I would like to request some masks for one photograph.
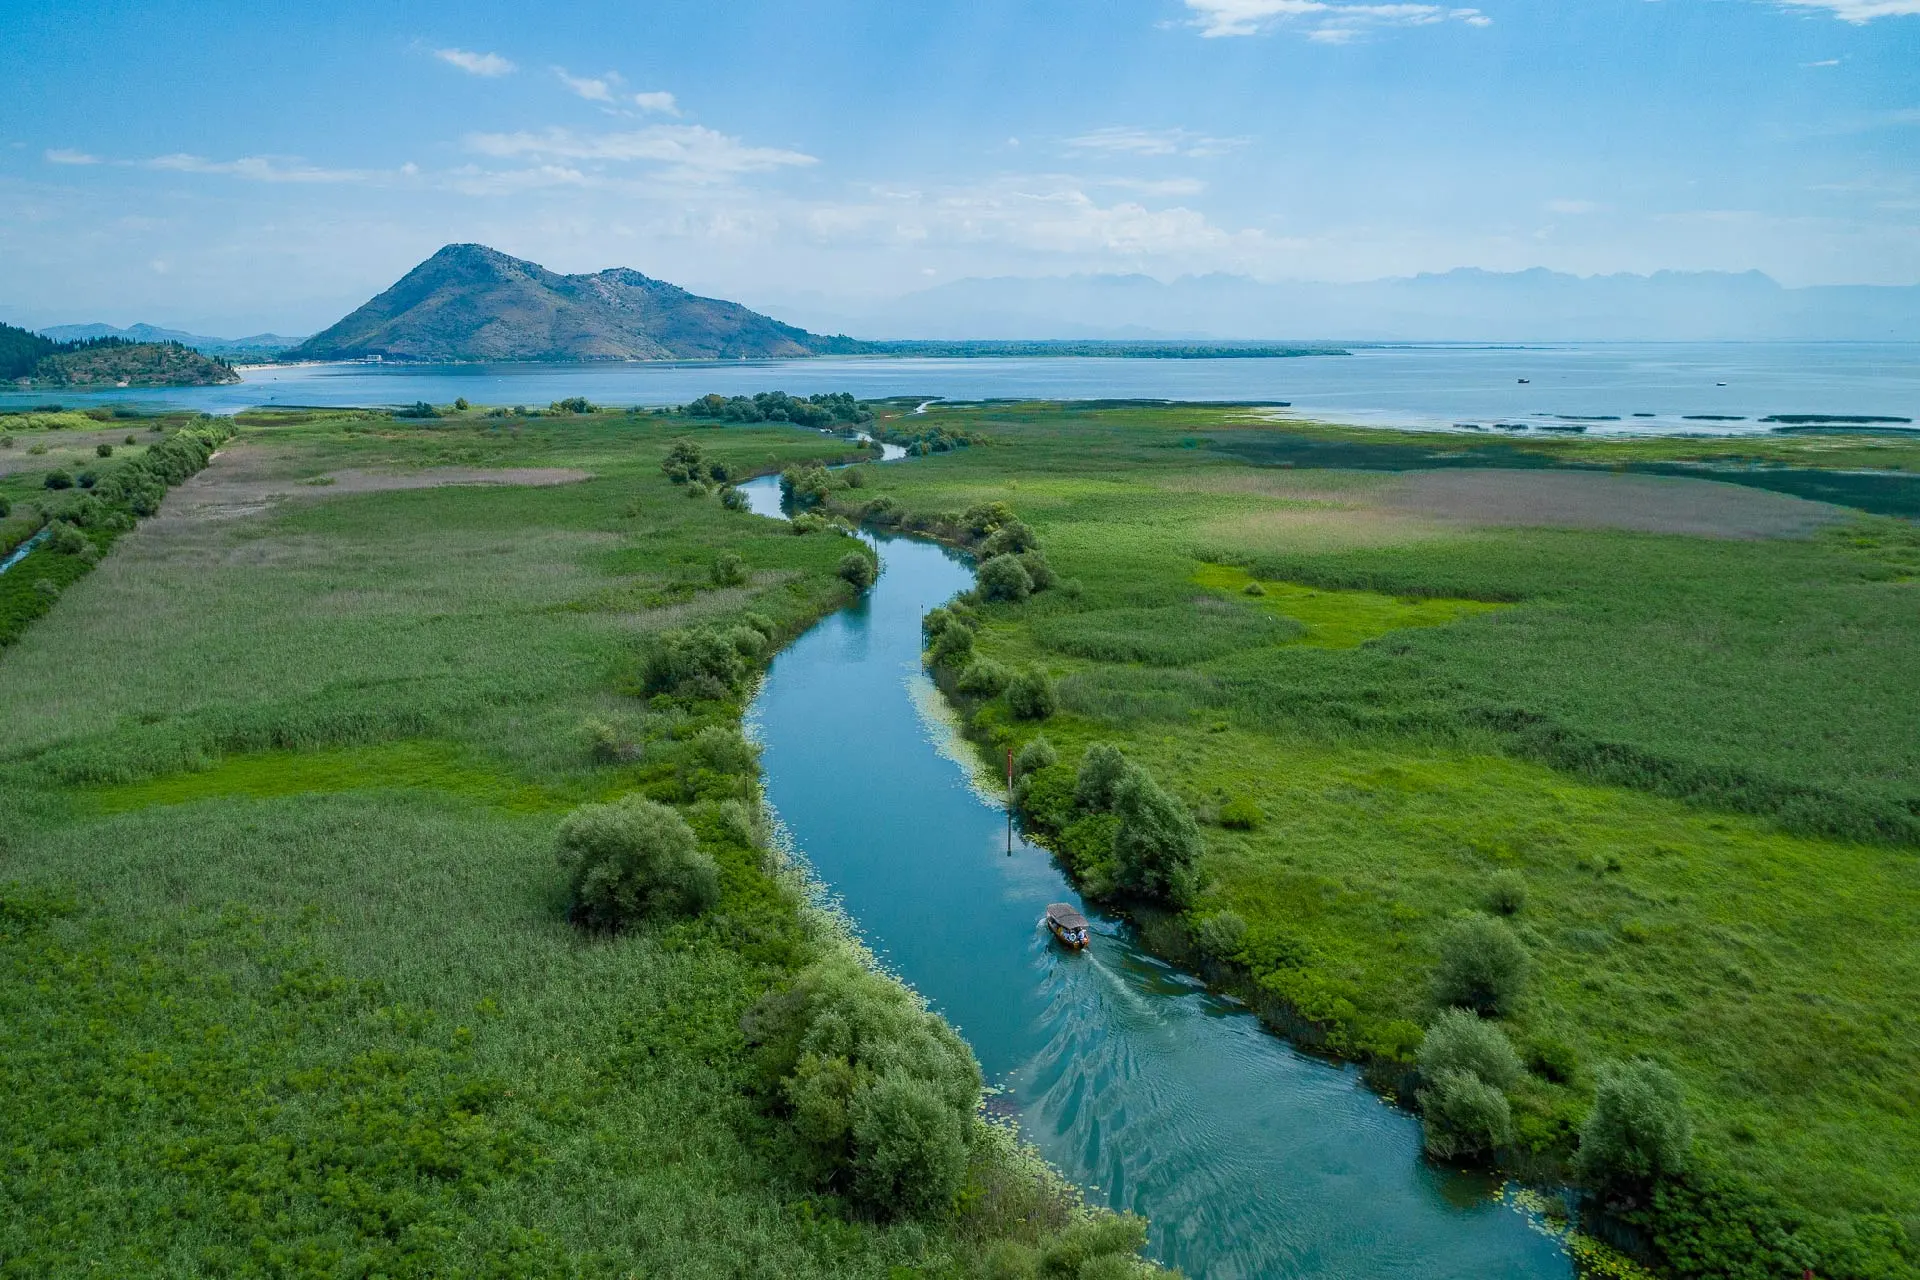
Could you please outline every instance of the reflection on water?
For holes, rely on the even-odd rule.
[[[1048,901],[1079,901],[1044,851],[1015,837],[1009,854],[1004,811],[957,760],[940,717],[929,709],[918,658],[921,614],[971,583],[967,564],[927,542],[879,538],[885,572],[867,600],[825,620],[777,658],[750,714],[764,747],[769,797],[795,843],[880,957],[962,1029],[1033,1142],[1100,1201],[1152,1216],[1155,1253],[1198,1277],[1570,1277],[1566,1255],[1478,1181],[1447,1176],[1420,1161],[1417,1125],[1366,1090],[1355,1071],[1309,1058],[1264,1032],[1252,1016],[1139,949],[1124,925],[1097,917],[1094,944],[1078,955],[1053,947],[1039,920]],[[764,480],[748,485],[751,498],[773,488]]]

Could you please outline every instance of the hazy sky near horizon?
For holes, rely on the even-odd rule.
[[[1762,269],[1787,284],[1920,282],[1920,0],[1477,0],[1477,6],[1335,0],[1084,0],[885,4],[830,0],[712,3],[334,3],[323,7],[153,0],[0,1],[0,318],[21,324],[146,321],[224,334],[322,328],[448,241],[478,241],[566,272],[625,266],[755,305],[855,306],[966,276],[1125,272],[1348,280],[1467,266],[1580,272]]]

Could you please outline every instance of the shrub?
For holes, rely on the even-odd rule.
[[[960,691],[972,696],[987,698],[996,696],[1008,687],[1012,675],[1004,666],[989,659],[975,658],[965,669],[959,678],[957,684]]]
[[[1494,874],[1489,883],[1486,896],[1487,909],[1497,915],[1514,916],[1523,910],[1527,897],[1527,882],[1519,872],[1512,870],[1503,870]]]
[[[456,411],[465,412],[471,408],[469,401],[464,397],[457,397],[453,406]]]
[[[686,483],[704,469],[704,460],[699,444],[689,439],[679,439],[671,445],[661,464],[662,471],[675,483]]]
[[[683,697],[713,699],[723,698],[740,691],[749,669],[739,652],[725,636],[712,630],[693,629],[664,632],[660,637],[646,664],[642,682],[649,693],[665,693]]]
[[[0,518],[4,518],[10,515],[12,511],[11,503],[4,495],[0,495]]]
[[[54,552],[70,555],[80,555],[94,546],[79,528],[63,520],[54,522],[50,530],[47,544]]]
[[[737,843],[750,848],[763,848],[768,843],[769,833],[764,813],[758,804],[751,805],[738,799],[723,801],[718,807],[717,815],[722,831]]]
[[[759,630],[747,626],[727,629],[726,638],[743,658],[756,659],[765,651],[766,639]]]
[[[934,640],[930,649],[930,657],[935,665],[947,665],[962,666],[973,652],[974,632],[970,627],[954,622],[944,627]]]
[[[73,487],[73,479],[70,473],[62,469],[56,468],[46,472],[42,482],[45,488],[51,490],[63,490]]]
[[[748,777],[757,773],[759,750],[735,729],[708,724],[690,740],[682,763],[695,773],[702,770],[725,777]]]
[[[728,486],[720,491],[720,502],[724,509],[737,512],[750,510],[751,504],[748,495],[742,490],[736,487]]]
[[[1243,594],[1254,597],[1260,597],[1266,594],[1264,587],[1259,582],[1250,582],[1243,590]]]
[[[1449,1009],[1442,1012],[1428,1029],[1418,1051],[1418,1061],[1422,1074],[1429,1080],[1436,1080],[1448,1072],[1465,1072],[1502,1091],[1511,1089],[1524,1074],[1520,1059],[1500,1027],[1464,1009]]]
[[[102,442],[95,445],[95,453],[97,457],[104,458],[108,458],[112,456],[113,452],[113,444]]]
[[[622,928],[651,918],[702,913],[719,899],[719,870],[712,858],[700,850],[692,829],[674,809],[637,796],[628,796],[611,803],[582,805],[561,822],[558,841],[559,864],[569,873],[570,920],[596,928]]]
[[[714,584],[721,587],[733,587],[745,585],[750,577],[745,560],[734,552],[723,552],[714,559],[710,567],[710,575]]]
[[[1455,922],[1441,940],[1439,960],[1435,975],[1435,994],[1442,1004],[1462,1007],[1488,1016],[1510,1011],[1524,989],[1531,969],[1531,959],[1521,941],[1504,922],[1484,916],[1475,916]]]
[[[123,443],[127,445],[137,445],[137,437],[132,434],[128,434],[124,439]]]
[[[1015,769],[1017,774],[1023,776],[1054,765],[1058,762],[1058,752],[1043,735],[1037,735],[1021,747],[1015,758]]]
[[[35,580],[31,589],[42,597],[50,600],[57,597],[61,591],[60,585],[52,580],[43,577]]]
[[[640,749],[612,723],[602,719],[595,718],[587,720],[582,727],[583,735],[586,739],[590,756],[598,763],[614,763],[629,762],[639,757]]]
[[[551,402],[549,408],[551,412],[567,414],[587,414],[595,411],[595,406],[585,397],[575,396]]]
[[[873,586],[877,576],[877,565],[870,555],[857,551],[848,553],[840,560],[837,570],[838,576],[859,592],[867,591]]]
[[[990,558],[1010,554],[1016,556],[1020,553],[1035,550],[1038,546],[1038,541],[1031,528],[1023,522],[1016,519],[1003,524],[987,537],[982,546],[982,553]]]
[[[792,518],[789,524],[790,531],[796,535],[804,535],[823,531],[831,527],[828,522],[818,515],[810,512],[802,512]]]
[[[924,614],[922,620],[922,634],[930,642],[936,639],[954,619],[952,613],[945,607],[937,607]]]
[[[1220,824],[1225,827],[1240,830],[1251,830],[1257,828],[1264,820],[1264,814],[1257,803],[1246,797],[1234,797],[1221,807],[1219,815]]]
[[[435,419],[440,417],[440,413],[431,403],[419,401],[411,405],[402,408],[395,411],[393,416],[397,418],[418,419]]]
[[[1033,592],[1033,581],[1025,566],[1014,555],[1001,555],[990,558],[981,565],[977,575],[978,588],[983,599],[990,601],[1020,602],[1026,600]]]
[[[1132,770],[1132,765],[1116,747],[1109,743],[1099,742],[1090,746],[1083,757],[1076,777],[1075,802],[1080,808],[1093,812],[1105,812],[1112,809],[1116,789]]]
[[[792,1120],[794,1132],[810,1154],[822,1182],[849,1179],[855,1199],[872,1209],[886,1214],[935,1212],[950,1204],[964,1183],[968,1140],[983,1081],[971,1051],[953,1030],[903,987],[838,954],[804,969],[790,990],[768,994],[741,1022],[765,1080]]]
[[[740,620],[743,624],[757,632],[770,642],[778,634],[779,628],[771,619],[757,612],[749,612],[742,615]]]
[[[1595,1184],[1608,1187],[1642,1186],[1685,1170],[1692,1141],[1692,1128],[1679,1079],[1670,1071],[1649,1059],[1638,1059],[1627,1063],[1603,1065],[1598,1072],[1593,1107],[1581,1129],[1577,1162],[1582,1175]]]
[[[1043,1247],[1040,1260],[1040,1274],[1049,1277],[1070,1277],[1074,1280],[1107,1280],[1111,1277],[1134,1277],[1147,1274],[1135,1255],[1147,1245],[1148,1220],[1131,1214],[1103,1214],[1073,1224]]]
[[[712,491],[704,481],[696,480],[689,482],[685,487],[684,492],[689,499],[703,499],[709,497]]]
[[[1112,810],[1119,823],[1112,847],[1118,886],[1149,897],[1179,903],[1189,895],[1194,866],[1202,846],[1198,828],[1188,811],[1143,771],[1133,768],[1115,789]]]
[[[1057,576],[1043,554],[1038,549],[1022,553],[1016,558],[1026,570],[1032,583],[1032,590],[1037,593],[1052,589],[1058,582]]]
[[[1200,924],[1196,940],[1203,951],[1217,959],[1230,960],[1240,953],[1246,942],[1248,927],[1245,919],[1232,911],[1221,911],[1208,916]]]
[[[1513,1141],[1513,1124],[1510,1106],[1503,1092],[1468,1072],[1446,1071],[1419,1092],[1426,1149],[1442,1160],[1489,1151]]]
[[[1006,688],[1009,708],[1016,718],[1027,720],[1045,720],[1058,710],[1058,696],[1052,680],[1039,668],[1028,668],[1013,678]]]
[[[79,471],[75,478],[78,487],[84,490],[91,490],[97,485],[99,478],[97,473],[90,469]]]

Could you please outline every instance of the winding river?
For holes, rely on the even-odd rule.
[[[768,796],[787,835],[884,964],[922,992],[973,1044],[1001,1107],[1018,1115],[1025,1135],[1097,1201],[1152,1217],[1154,1255],[1198,1278],[1283,1277],[1562,1280],[1575,1274],[1564,1249],[1485,1179],[1452,1174],[1422,1161],[1417,1122],[1370,1093],[1355,1070],[1309,1057],[1268,1032],[1241,1006],[1143,952],[1123,923],[1093,915],[1097,937],[1084,954],[1058,950],[1038,922],[1046,902],[1079,900],[1044,850],[1009,834],[1005,807],[992,782],[982,782],[920,662],[920,617],[973,582],[967,559],[927,541],[875,536],[884,571],[869,596],[825,619],[776,658],[748,717],[763,746]],[[757,513],[780,515],[776,478],[744,485]]]

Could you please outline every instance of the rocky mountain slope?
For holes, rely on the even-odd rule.
[[[365,306],[285,354],[288,360],[333,360],[372,357],[417,361],[519,361],[789,358],[858,352],[863,345],[846,338],[825,337],[776,321],[733,302],[700,297],[627,268],[564,276],[478,244],[447,245]]]

